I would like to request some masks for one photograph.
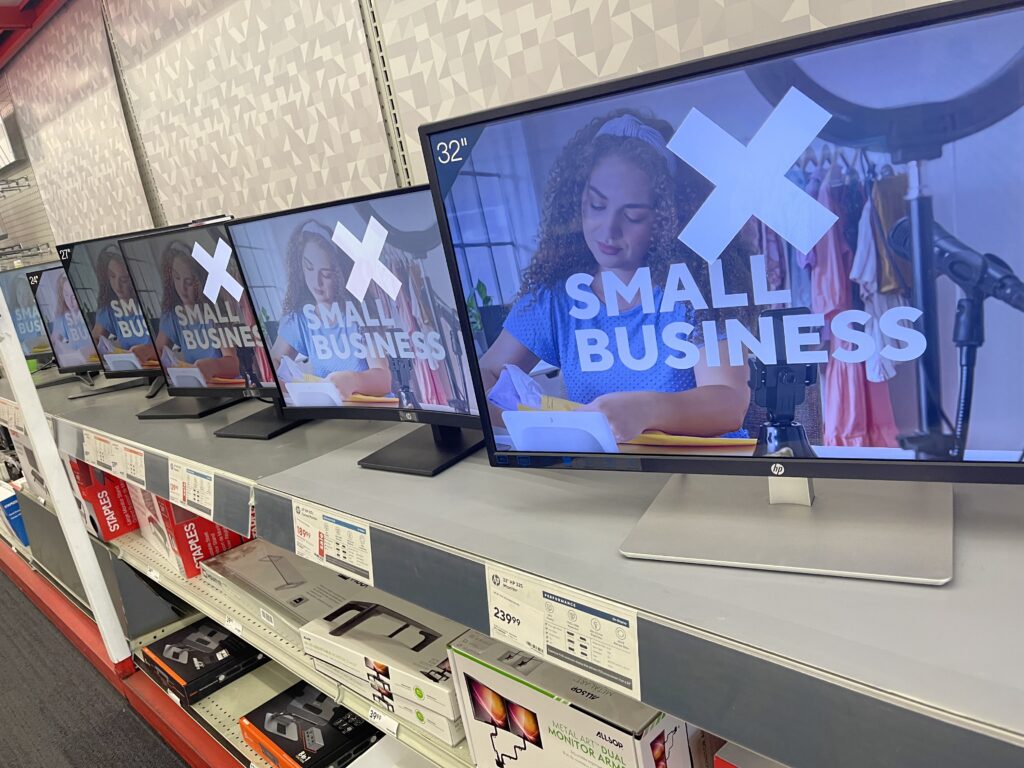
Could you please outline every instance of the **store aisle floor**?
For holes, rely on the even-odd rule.
[[[135,768],[183,768],[185,764],[53,625],[4,574],[0,573],[0,765],[21,768],[94,768],[98,766],[131,766]]]

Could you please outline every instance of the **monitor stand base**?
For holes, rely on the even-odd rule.
[[[308,422],[309,420],[290,419],[282,415],[277,407],[272,406],[261,410],[251,415],[222,427],[214,432],[217,437],[262,440],[269,440],[276,436]]]
[[[434,425],[421,427],[357,462],[364,468],[433,477],[480,449],[484,442],[482,432],[478,430]]]
[[[848,480],[818,480],[813,483],[802,478],[768,479],[753,477],[673,475],[619,550],[625,557],[934,585],[946,584],[953,576],[953,493],[951,484]]]
[[[137,413],[137,418],[144,420],[169,419],[194,419],[203,417],[244,401],[242,397],[212,397],[206,398],[178,397],[171,397],[170,399]]]
[[[104,386],[97,386],[90,391],[77,394],[69,395],[67,399],[72,400],[97,396],[113,392],[144,386],[148,384],[147,380],[142,378],[135,378],[117,381]]]
[[[76,382],[84,384],[87,386],[93,386],[93,383],[88,374],[62,374],[57,377],[41,383],[36,383],[35,388],[38,390]]]

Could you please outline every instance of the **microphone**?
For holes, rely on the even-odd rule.
[[[978,292],[985,296],[997,298],[1024,313],[1024,283],[1014,273],[1008,264],[999,257],[989,254],[981,254],[972,249],[935,222],[933,222],[935,265],[937,271],[947,276],[965,290]],[[903,258],[910,258],[912,250],[912,225],[909,218],[903,217],[893,226],[887,238],[889,246]]]

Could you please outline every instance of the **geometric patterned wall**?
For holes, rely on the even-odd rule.
[[[357,0],[106,0],[112,35],[158,197],[170,223],[222,212],[243,216],[372,192],[395,186],[394,173]]]
[[[15,105],[15,112],[53,232],[58,243],[146,228],[152,224],[121,109],[103,27],[99,0],[78,0],[45,26],[5,70]]]
[[[834,25],[930,4],[928,0],[551,0],[479,0],[473,3],[462,0],[374,0],[397,104],[405,152],[414,179],[426,181],[417,130],[422,123],[649,70]]]

